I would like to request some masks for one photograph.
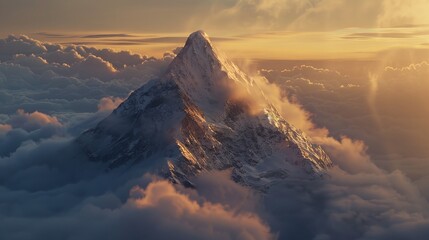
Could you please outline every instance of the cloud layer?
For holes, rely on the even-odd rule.
[[[92,112],[97,110],[97,106],[100,99],[107,96],[124,97],[147,81],[160,75],[171,60],[174,54],[166,54],[163,59],[158,59],[142,56],[128,52],[115,52],[109,49],[98,49],[82,46],[64,46],[56,44],[44,43],[31,39],[25,36],[9,36],[8,38],[0,40],[0,87],[0,98],[5,103],[0,107],[1,113],[11,114],[20,108],[26,111],[40,111],[49,113],[62,112]]]
[[[77,239],[139,239],[143,238],[150,239],[244,239],[248,240],[257,239],[273,239],[268,227],[262,223],[258,217],[252,214],[234,213],[221,204],[214,204],[209,202],[199,203],[185,194],[178,192],[171,183],[164,181],[155,181],[148,184],[146,188],[133,187],[130,192],[130,196],[123,205],[114,195],[109,194],[89,199],[73,211],[67,214],[41,219],[28,226],[28,220],[20,218],[0,220],[2,227],[2,233],[10,239],[25,239],[31,236],[32,239],[42,239],[47,236],[61,238],[67,238],[71,236]],[[12,227],[20,227],[26,227],[26,232],[14,232]],[[111,208],[112,202],[114,206],[120,204],[118,208]]]

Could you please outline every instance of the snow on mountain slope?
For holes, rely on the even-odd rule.
[[[318,178],[333,164],[330,159],[320,146],[314,145],[305,135],[282,118],[272,104],[267,101],[262,104],[264,110],[256,114],[251,112],[249,104],[232,97],[230,85],[250,93],[249,89],[258,87],[254,81],[215,49],[204,32],[198,31],[190,35],[184,47],[171,64],[163,78],[153,80],[137,90],[108,117],[99,123],[96,127],[85,132],[76,140],[91,160],[105,162],[111,168],[139,163],[145,165],[150,171],[161,174],[174,182],[191,184],[188,179],[204,170],[233,168],[233,180],[263,191],[274,181],[283,178]]]

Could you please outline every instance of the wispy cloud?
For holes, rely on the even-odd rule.
[[[37,35],[49,38],[66,38],[73,37],[69,34],[63,34],[55,33],[43,32],[39,32],[34,34]]]
[[[345,36],[342,36],[342,38],[347,39],[361,39],[382,38],[413,38],[415,37],[429,35],[429,30],[424,30],[424,31],[404,32],[361,32],[349,34]]]
[[[116,42],[106,41],[67,41],[65,42],[61,42],[58,44],[67,45],[87,45],[98,46],[96,45],[103,46],[127,46],[142,45],[146,45],[145,43],[139,42],[132,42],[120,41]]]
[[[107,38],[124,37],[137,37],[134,35],[120,33],[116,33],[118,34],[99,34],[89,35],[81,36],[81,38]]]
[[[58,33],[40,32],[35,34],[50,39],[65,39],[65,41],[58,42],[61,44],[68,45],[90,45],[94,46],[98,45],[109,46],[133,46],[153,44],[181,44],[186,41],[187,36],[161,36],[153,34],[139,34],[117,33],[93,34],[64,34]],[[239,40],[239,37],[212,37],[211,40],[215,42],[222,42]]]

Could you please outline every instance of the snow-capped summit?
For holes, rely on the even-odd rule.
[[[232,96],[231,89],[247,90],[258,88],[257,84],[247,75],[214,48],[207,35],[200,30],[190,35],[184,47],[170,65],[163,78],[153,80],[138,89],[109,116],[98,124],[95,128],[87,131],[76,140],[91,160],[105,162],[111,168],[131,164],[143,164],[149,171],[161,174],[174,182],[188,184],[191,177],[203,171],[232,168],[234,180],[257,189],[264,189],[278,179],[289,177],[300,178],[313,178],[321,176],[333,164],[320,146],[314,145],[303,133],[292,126],[280,116],[274,106],[267,101],[263,103],[263,110],[257,114],[248,112],[248,103],[238,100]]]
[[[202,30],[198,30],[190,34],[185,44],[185,46],[194,44],[196,44],[192,42],[196,41],[202,43],[206,43],[210,45],[211,45],[211,42],[208,35]]]
[[[198,31],[191,34],[187,40],[184,47],[170,65],[165,78],[176,82],[180,89],[184,93],[209,117],[216,119],[221,114],[224,109],[225,103],[228,99],[228,94],[226,87],[234,82],[244,84],[242,87],[250,86],[251,80],[231,62],[214,48],[206,33],[202,31]]]

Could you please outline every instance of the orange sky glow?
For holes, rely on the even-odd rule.
[[[299,1],[293,0],[248,0],[198,1],[198,3],[188,0],[174,2],[149,0],[138,2],[128,0],[121,2],[111,0],[99,1],[85,1],[84,8],[78,3],[84,0],[77,0],[72,3],[47,0],[40,3],[30,2],[23,4],[18,1],[5,1],[0,11],[0,35],[4,37],[9,34],[26,34],[38,40],[69,44],[82,44],[119,50],[127,50],[144,55],[160,57],[165,52],[181,46],[189,33],[199,29],[205,30],[213,39],[217,46],[221,48],[233,58],[258,59],[375,59],[380,52],[395,49],[406,49],[427,51],[429,47],[429,2],[422,0],[407,1],[403,0],[362,1],[358,4],[354,1],[318,0]],[[12,22],[8,21],[12,14],[24,16]],[[169,3],[170,8],[162,7]]]

